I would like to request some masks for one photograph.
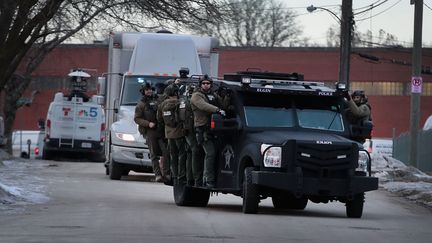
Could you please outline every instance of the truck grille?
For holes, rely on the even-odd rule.
[[[296,167],[302,167],[303,176],[309,177],[332,178],[342,178],[348,175],[347,171],[355,166],[353,161],[356,161],[358,157],[357,149],[351,144],[324,144],[302,143],[296,143]]]

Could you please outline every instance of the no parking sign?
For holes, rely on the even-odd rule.
[[[421,93],[422,91],[422,77],[415,77],[414,75],[411,79],[411,92],[414,93]]]

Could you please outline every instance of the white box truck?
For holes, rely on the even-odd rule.
[[[105,97],[106,122],[108,130],[106,136],[107,140],[105,150],[107,160],[105,164],[107,174],[112,179],[121,179],[121,175],[128,175],[129,171],[142,172],[151,172],[152,168],[147,146],[144,139],[138,131],[134,118],[135,107],[141,96],[139,91],[142,84],[149,81],[159,94],[163,91],[166,80],[179,76],[179,71],[183,66],[189,69],[191,75],[208,74],[212,76],[217,76],[218,70],[218,55],[216,51],[219,44],[217,38],[167,33],[126,33],[111,33],[109,40],[109,52],[108,73],[99,79],[99,94]]]

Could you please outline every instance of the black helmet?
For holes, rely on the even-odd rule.
[[[355,90],[352,94],[351,96],[353,97],[356,96],[360,96],[361,98],[365,98],[365,94],[363,90]]]
[[[140,92],[140,93],[144,95],[145,94],[145,90],[149,90],[149,89],[153,90],[153,89],[150,83],[146,82],[145,84],[141,85]]]
[[[165,88],[164,93],[168,96],[178,96],[179,92],[179,89],[177,85],[173,84],[169,85],[169,86]]]
[[[206,80],[206,81],[210,81],[208,82],[213,83],[213,80],[206,74],[202,76],[199,80],[199,82],[200,86],[202,82]]]
[[[181,69],[180,67],[179,73],[181,78],[187,78],[187,76],[189,73],[189,69],[186,67],[182,67]]]

